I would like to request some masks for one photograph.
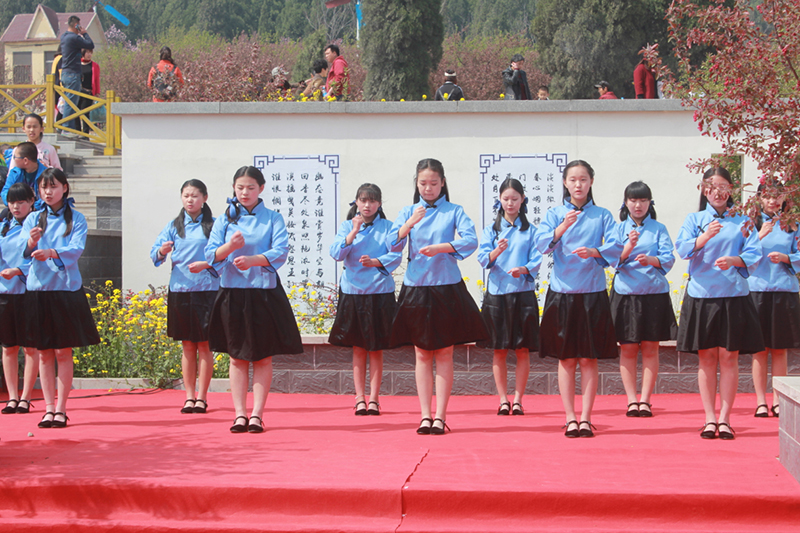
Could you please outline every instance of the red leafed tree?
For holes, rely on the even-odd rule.
[[[795,205],[800,204],[800,84],[800,2],[796,0],[762,0],[754,13],[750,0],[674,0],[666,13],[680,70],[674,79],[657,58],[657,50],[650,48],[643,52],[668,81],[667,89],[696,110],[694,117],[702,133],[720,140],[725,155],[745,154],[757,162],[762,181],[776,179],[787,185],[787,192]],[[716,162],[709,159],[694,162],[689,166],[698,171]]]

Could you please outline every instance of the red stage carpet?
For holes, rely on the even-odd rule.
[[[319,395],[270,395],[263,434],[229,434],[234,412],[229,394],[210,394],[208,415],[180,415],[184,392],[174,391],[80,399],[92,391],[74,391],[69,404],[70,426],[65,429],[37,429],[45,405],[39,400],[32,415],[0,415],[0,530],[4,532],[145,532],[168,531],[211,532],[279,531],[294,532],[493,532],[585,531],[800,532],[800,486],[778,462],[778,419],[753,419],[754,395],[738,395],[732,423],[738,434],[735,441],[701,440],[698,431],[703,419],[698,395],[662,395],[654,397],[654,419],[625,418],[625,397],[598,395],[594,416],[596,439],[565,439],[560,398],[553,396],[527,396],[525,417],[497,417],[495,397],[452,397],[447,421],[454,431],[443,436],[417,436],[418,404],[416,397],[384,397],[382,417],[354,417],[351,397]]]

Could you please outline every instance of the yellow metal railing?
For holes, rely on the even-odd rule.
[[[104,155],[116,155],[121,147],[121,117],[111,114],[111,103],[120,101],[113,91],[106,91],[105,97],[95,96],[70,90],[54,83],[54,75],[47,75],[45,84],[30,84],[0,85],[0,104],[4,101],[10,103],[11,108],[0,117],[0,131],[4,130],[13,133],[22,128],[22,118],[29,113],[43,113],[44,133],[68,132],[85,138],[90,141],[104,145]],[[56,104],[61,96],[74,113],[69,116],[56,120],[57,113]],[[105,109],[105,125],[101,127],[90,119],[90,113],[97,109]],[[81,109],[68,98],[71,93],[92,101],[88,107]],[[88,127],[88,132],[68,127],[67,123],[77,119]],[[16,98],[13,93],[22,90],[31,91],[23,97]]]

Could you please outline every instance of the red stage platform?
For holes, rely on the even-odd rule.
[[[493,532],[585,531],[800,532],[800,486],[778,462],[778,420],[753,418],[754,395],[739,394],[732,422],[738,436],[735,441],[701,440],[698,429],[704,420],[698,395],[656,395],[653,419],[626,418],[624,396],[598,396],[595,407],[596,439],[565,439],[560,398],[553,396],[527,396],[525,417],[497,417],[495,397],[452,397],[447,421],[454,431],[443,436],[417,436],[418,404],[416,397],[384,397],[382,417],[354,417],[351,396],[271,394],[264,419],[268,430],[262,434],[229,434],[234,412],[229,394],[210,394],[208,415],[180,415],[183,392],[165,391],[152,394],[122,394],[80,399],[93,391],[74,391],[69,404],[70,426],[65,429],[37,429],[44,402],[37,401],[32,415],[0,415],[0,530],[4,532],[246,532]]]

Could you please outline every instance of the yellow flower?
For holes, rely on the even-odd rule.
[[[482,280],[477,280],[477,282],[476,282],[479,287],[481,287],[485,284],[484,283]]]
[[[677,290],[673,290],[674,295],[675,294],[677,294],[680,292]]]
[[[448,99],[449,95],[448,93],[444,93],[443,96],[443,98],[446,102]]]
[[[106,288],[107,287],[109,287],[113,286],[113,282],[111,280],[107,280],[105,283]]]
[[[461,97],[459,101],[463,101],[466,100],[462,97],[462,99]]]
[[[386,100],[385,99],[381,99],[381,102],[385,102]]]
[[[681,289],[685,289],[685,285],[681,285],[680,288]]]
[[[423,94],[422,97],[423,100],[427,100],[427,95],[425,94]]]
[[[503,93],[502,93],[499,95],[500,99],[504,99],[505,98],[505,94]]]
[[[73,362],[74,364],[78,364],[79,363],[79,359],[77,357],[73,356]]]
[[[470,280],[470,278],[466,276],[464,276],[463,279],[465,282],[469,282]]]
[[[91,369],[91,368],[87,370],[87,373],[94,373],[94,369]]]
[[[405,102],[405,100],[401,98],[400,100],[401,102]]]
[[[687,273],[683,273],[682,277],[687,278],[689,277],[689,274]]]
[[[91,297],[92,296],[88,293],[86,293],[85,296],[90,299]]]

